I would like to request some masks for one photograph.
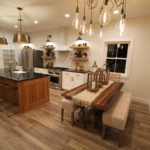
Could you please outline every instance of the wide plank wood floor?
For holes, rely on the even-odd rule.
[[[101,140],[101,131],[95,133],[75,126],[71,128],[70,121],[70,115],[65,111],[64,117],[64,121],[62,124],[60,121],[60,109],[61,91],[51,90],[50,95],[51,99],[49,104],[47,104],[25,114],[19,114],[15,115],[10,118],[8,118],[4,112],[0,112],[0,150],[118,150],[116,149],[125,150],[150,150],[150,116],[149,109],[148,105],[140,104],[142,103],[132,102],[129,114],[129,117],[127,121],[125,132],[123,140],[124,145],[120,148],[118,148],[117,135],[115,130],[109,130],[105,139],[106,140]]]

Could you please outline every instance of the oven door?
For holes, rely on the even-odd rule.
[[[60,76],[50,75],[50,84],[52,88],[56,88],[56,89],[60,88],[61,90],[61,77]]]

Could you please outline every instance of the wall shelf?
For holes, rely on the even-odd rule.
[[[46,47],[48,46],[45,46],[41,47],[41,49],[50,50],[54,50],[56,48],[51,46]]]
[[[41,58],[46,59],[55,59],[57,57],[53,56],[41,56]]]
[[[86,46],[70,46],[70,48],[77,49],[88,49],[90,47]]]
[[[89,59],[87,58],[74,57],[70,57],[71,60],[83,61],[87,61]]]

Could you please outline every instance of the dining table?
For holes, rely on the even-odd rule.
[[[109,81],[110,82],[106,85],[102,85],[104,86],[100,87],[98,91],[94,92],[91,91],[87,89],[87,84],[84,84],[80,86],[62,93],[62,96],[69,100],[71,100],[75,103],[74,104],[80,107],[80,112],[79,114],[82,121],[82,122],[86,122],[84,121],[85,115],[85,110],[96,109],[100,110],[105,111],[111,107],[116,98],[124,84],[123,82]]]

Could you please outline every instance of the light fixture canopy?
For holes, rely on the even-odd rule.
[[[19,31],[18,29],[17,33],[15,33],[13,41],[15,43],[24,44],[29,43],[28,35],[27,34],[22,32],[22,21],[23,21],[21,17],[21,11],[24,10],[20,7],[17,7],[17,8],[19,11],[19,20],[18,18],[19,26]]]

